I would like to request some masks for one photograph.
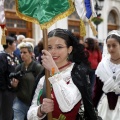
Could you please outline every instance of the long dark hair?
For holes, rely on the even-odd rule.
[[[38,46],[38,49],[39,53],[42,53],[43,47],[43,37],[39,42],[37,46]]]
[[[64,29],[56,28],[58,29],[55,29],[49,32],[48,34],[48,38],[52,37],[54,36],[59,37],[65,40],[65,43],[69,49],[70,45],[71,47],[72,45],[73,49],[71,53],[69,59],[70,57],[69,61],[74,62],[78,64],[80,64],[82,62],[87,65],[89,65],[88,58],[88,54],[89,53],[85,52],[84,48],[85,49],[83,45],[79,43],[79,41],[74,35],[71,31]]]
[[[93,38],[86,38],[85,41],[86,44],[87,42],[88,46],[89,47],[85,48],[91,51],[94,51],[95,49],[95,43]]]

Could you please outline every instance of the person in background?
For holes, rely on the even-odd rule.
[[[103,52],[103,45],[104,45],[101,41],[99,44],[99,47],[101,51],[102,54]]]
[[[110,55],[109,57],[104,57],[97,67],[96,72],[97,77],[95,83],[94,89],[93,100],[94,106],[98,109],[98,113],[100,117],[101,116],[103,120],[120,120],[120,31],[114,30],[110,32],[109,32],[107,37],[106,40],[107,49]]]
[[[14,97],[15,99],[15,93],[11,87],[9,75],[10,75],[10,73],[15,71],[15,67],[19,64],[19,59],[15,56],[14,52],[16,48],[15,38],[13,37],[7,36],[6,39],[6,45],[3,45],[4,50],[0,52],[0,120],[12,120],[13,112],[12,108]]]
[[[38,61],[41,65],[41,59],[43,47],[43,39],[41,39],[35,47],[34,50],[35,57],[36,61]]]
[[[98,40],[94,39],[95,45],[95,50],[99,52],[98,53],[100,54],[101,57],[102,52],[100,48]]]
[[[38,60],[39,54],[38,43],[34,48],[35,60],[39,61]]]
[[[23,40],[24,38],[25,40],[25,36],[23,35],[17,35],[17,44],[20,44]]]
[[[84,40],[80,39],[79,42],[80,44],[84,45]]]
[[[42,64],[41,60],[43,59],[41,59],[43,47],[43,39],[41,39],[38,44],[38,48],[39,52],[38,61]]]
[[[32,38],[25,38],[21,41],[24,42],[30,42],[30,43],[34,44],[34,41],[36,41]],[[35,59],[35,55],[33,50],[32,55],[32,59],[36,60]],[[34,49],[34,48],[33,47],[33,49]]]
[[[14,37],[16,42],[16,46],[18,46],[18,44],[20,44],[25,37],[24,35],[15,35],[12,37]],[[21,64],[22,62],[19,48],[16,48],[16,51],[15,49],[14,53],[19,59]]]
[[[29,42],[33,44],[34,44],[34,41],[36,41],[32,38],[25,38],[21,40],[23,41],[21,42]]]
[[[95,45],[95,49],[101,52],[102,54],[103,48],[102,42],[101,44],[98,40],[99,39],[94,39]]]
[[[85,44],[84,44],[87,51],[88,51],[89,57],[88,59],[91,65],[91,70],[89,74],[91,86],[91,87],[93,91],[94,82],[96,78],[95,73],[95,71],[98,65],[102,58],[101,50],[100,52],[99,49],[97,45],[96,46],[95,42],[93,38],[86,38],[85,40]]]
[[[39,73],[41,73],[43,71],[43,67],[37,62],[32,59],[33,54],[33,50],[34,48],[32,43],[28,42],[22,42],[17,46],[20,50],[21,54],[21,58],[23,62],[22,64],[21,62],[21,64],[17,66],[15,71],[16,73],[21,72],[21,76],[17,77],[19,78],[14,78],[14,75],[12,80],[11,83],[12,87],[16,90],[17,94],[17,96],[14,101],[13,104],[14,116],[13,120],[24,120],[26,115],[27,115],[27,112],[31,103],[33,90],[34,88],[35,83],[35,79]]]
[[[35,91],[31,106],[30,107],[27,116],[28,120],[33,120],[46,119],[43,117],[45,117],[47,113],[52,112],[53,119],[54,118],[59,119],[62,117],[66,120],[75,120],[81,104],[81,100],[83,99],[83,103],[84,103],[86,114],[89,119],[90,120],[97,120],[97,117],[93,108],[91,94],[89,87],[90,89],[90,84],[89,80],[87,76],[87,71],[89,67],[86,67],[89,65],[88,58],[84,50],[84,46],[80,44],[79,45],[79,40],[68,30],[58,28],[53,30],[48,33],[48,51],[46,50],[42,50],[42,65],[49,71],[51,76],[47,79],[50,81],[51,85],[51,94],[52,98],[50,99],[45,97],[46,90],[45,89],[45,76],[38,78],[38,84]]]
[[[19,37],[16,35],[13,35],[11,36],[15,38],[16,46],[16,51],[15,49],[14,54],[18,57],[20,64],[22,62],[20,52],[19,48],[17,48],[18,44],[19,43],[21,42],[17,42],[20,40],[16,39]],[[24,38],[22,35],[21,39]],[[19,38],[19,39],[20,39],[21,38]]]

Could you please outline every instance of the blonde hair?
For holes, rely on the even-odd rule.
[[[23,48],[27,48],[29,52],[33,52],[34,48],[34,45],[30,42],[21,42],[17,47],[17,48],[22,49]]]
[[[34,43],[34,39],[30,38],[25,38],[21,40],[23,41],[21,42],[29,42]]]

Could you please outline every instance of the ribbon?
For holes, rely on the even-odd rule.
[[[6,45],[6,39],[5,30],[7,30],[5,26],[6,25],[0,25],[2,30],[2,32],[1,43],[2,45]]]
[[[96,16],[94,8],[93,0],[77,0],[73,1],[75,2],[75,7],[78,14],[80,18],[80,36],[85,36],[86,34],[84,22],[83,22],[86,17],[88,20],[88,22],[90,26],[93,33],[93,35],[97,35],[97,32],[95,28],[92,24],[90,19],[92,16]]]
[[[86,34],[85,25],[82,19],[80,19],[80,36],[84,37]]]

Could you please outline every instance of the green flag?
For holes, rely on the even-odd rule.
[[[40,24],[41,28],[41,29],[45,29],[49,27],[57,21],[65,17],[70,15],[72,12],[73,14],[74,8],[72,0],[16,0],[16,12],[17,14],[20,18],[25,20],[31,22],[35,23]]]

